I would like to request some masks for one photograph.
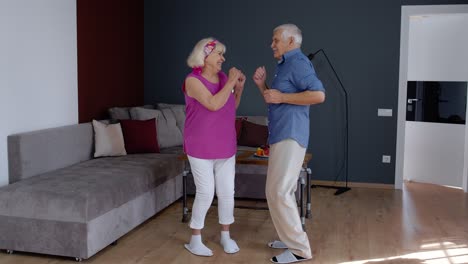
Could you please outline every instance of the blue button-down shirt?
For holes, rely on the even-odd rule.
[[[285,53],[282,58],[278,63],[275,76],[272,83],[272,89],[276,89],[283,93],[298,93],[309,90],[312,91],[321,91],[325,92],[322,82],[318,79],[313,66],[309,59],[297,48]],[[295,140],[303,147],[307,148],[309,137],[309,105],[297,105],[282,103],[280,104],[269,104],[269,144],[274,144],[289,138]]]

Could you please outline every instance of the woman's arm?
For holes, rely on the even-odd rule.
[[[236,109],[238,108],[240,104],[241,98],[243,91],[246,79],[245,75],[242,72],[241,74],[237,81],[234,89],[234,93],[236,102]]]
[[[206,108],[211,111],[216,111],[223,107],[226,103],[230,95],[236,84],[238,77],[240,73],[236,68],[230,68],[228,80],[224,86],[217,94],[213,95],[211,93],[202,83],[201,81],[193,77],[188,77],[185,82],[185,87],[187,95],[195,99],[200,103]]]

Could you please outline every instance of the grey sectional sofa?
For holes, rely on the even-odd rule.
[[[11,251],[21,251],[72,257],[80,260],[89,258],[152,216],[180,198],[183,190],[182,178],[185,164],[177,157],[182,154],[181,135],[185,119],[185,109],[184,105],[158,104],[155,109],[151,106],[129,108],[119,107],[109,109],[111,119],[136,119],[143,120],[156,117],[158,137],[161,153],[147,154],[133,154],[117,157],[93,158],[94,148],[94,131],[91,123],[79,124],[12,135],[8,137],[9,185],[0,188],[0,249]],[[266,166],[241,165],[236,167],[236,197],[264,199]],[[248,117],[249,121],[266,125],[266,117]],[[193,179],[188,177],[188,193],[194,193]]]
[[[117,157],[93,158],[93,128],[91,122],[12,135],[8,137],[9,178],[10,184],[0,188],[0,249],[31,252],[73,257],[79,260],[89,258],[161,210],[180,198],[182,194],[182,175],[185,164],[177,158],[179,151],[170,150],[166,153],[144,154],[134,154]]]

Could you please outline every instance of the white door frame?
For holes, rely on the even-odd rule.
[[[419,15],[452,14],[468,13],[468,5],[423,5],[419,6],[402,6],[401,15],[400,51],[399,91],[398,100],[397,133],[397,143],[395,165],[395,189],[403,189],[404,156],[405,142],[406,103],[407,91],[408,71],[409,27],[409,22],[410,16]],[[463,173],[463,190],[468,193],[468,159],[465,158]],[[465,147],[464,156],[468,158],[468,129],[465,129]]]

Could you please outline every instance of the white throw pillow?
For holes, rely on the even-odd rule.
[[[121,156],[127,154],[125,148],[124,140],[122,131],[120,123],[114,124],[107,124],[94,120],[91,122],[93,123],[95,144],[95,150],[94,157],[111,156]]]

